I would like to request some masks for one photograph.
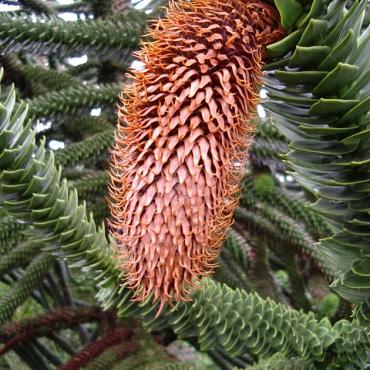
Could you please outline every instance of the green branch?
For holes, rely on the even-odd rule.
[[[67,370],[84,368],[90,363],[94,360],[105,351],[118,344],[120,344],[126,347],[126,352],[122,354],[124,358],[124,354],[129,355],[131,351],[135,349],[135,346],[127,346],[127,342],[132,338],[133,334],[134,333],[127,328],[123,327],[118,327],[113,330],[111,330],[103,336],[93,341],[88,344],[76,355],[69,359],[67,363],[60,367],[60,370]]]
[[[281,134],[275,126],[272,120],[255,119],[253,123],[256,127],[253,139],[249,152],[249,153],[253,167],[266,167],[275,168],[283,170],[285,166],[280,156],[288,151],[288,145],[286,139]]]
[[[327,264],[325,257],[309,235],[302,228],[297,229],[296,224],[282,224],[289,226],[285,235],[288,233],[293,235],[292,239],[288,239],[282,235],[281,231],[271,222],[259,213],[255,211],[248,211],[247,208],[240,208],[235,211],[235,218],[245,225],[249,233],[253,236],[266,238],[270,241],[269,246],[270,247],[282,248],[279,250],[284,250],[284,246],[288,243],[296,250],[309,254],[316,262],[320,268],[324,271],[327,276],[335,276],[338,272],[334,264]]]
[[[35,243],[23,243],[17,247],[1,257],[0,262],[0,276],[12,269],[16,267],[19,267],[27,263],[32,258],[39,253],[40,249],[39,245]]]
[[[68,53],[72,50],[84,51],[88,48],[103,51],[112,50],[121,50],[129,48],[136,47],[145,28],[146,14],[136,11],[132,11],[124,16],[121,15],[103,20],[89,20],[71,22],[63,21],[57,18],[37,18],[5,12],[0,13],[0,39],[2,42],[0,50],[5,53],[21,51],[25,51],[37,54],[42,54],[49,55],[53,52],[59,55]]]
[[[221,274],[224,278],[221,281],[234,288],[240,287],[248,291],[251,290],[250,285],[247,280],[247,274],[250,267],[250,262],[248,254],[251,248],[247,243],[247,241],[233,229],[231,229],[228,236],[223,244],[220,256],[218,261],[220,264],[216,271],[216,277]]]
[[[258,363],[245,369],[246,370],[300,370],[298,369],[305,370],[315,370],[316,368],[311,361],[307,360],[303,360],[299,358],[287,358],[283,355],[280,352],[270,357],[259,360]]]
[[[24,125],[27,114],[27,110],[23,103],[14,111],[15,95],[11,90],[7,99],[0,107],[0,151],[2,159],[0,167],[0,183],[1,205],[12,215],[34,227],[27,231],[34,241],[39,243],[47,250],[69,258],[71,263],[76,262],[81,267],[92,268],[98,273],[99,285],[104,287],[107,283],[107,292],[111,293],[112,287],[117,288],[119,272],[115,268],[115,264],[105,236],[104,228],[97,230],[93,218],[88,216],[84,205],[78,205],[77,191],[69,188],[66,180],[61,180],[61,170],[57,170],[54,164],[54,157],[52,152],[47,152],[42,144],[37,148],[35,144],[35,132],[30,128],[30,124]]]
[[[112,145],[113,139],[113,130],[109,129],[100,133],[90,136],[80,142],[71,144],[64,149],[62,149],[55,151],[55,161],[58,165],[62,165],[64,167],[70,166],[80,162],[88,160],[90,164],[91,163],[100,158],[103,153],[107,152],[108,148]]]
[[[109,129],[113,130],[114,124],[109,121],[101,116],[96,117],[88,116],[85,116],[77,118],[73,119],[73,118],[66,123],[64,130],[67,134],[73,137],[85,137],[90,136]]]
[[[84,370],[102,370],[113,369],[115,364],[119,363],[126,357],[128,348],[132,347],[131,343],[126,344],[121,342],[119,345],[112,346],[106,350],[98,357],[85,366]],[[127,369],[127,367],[124,368]]]
[[[362,304],[364,317],[370,318],[369,301],[370,297],[369,212],[370,191],[368,114],[370,107],[370,99],[364,87],[368,81],[369,59],[365,51],[370,49],[370,30],[364,22],[366,9],[368,4],[367,0],[352,1],[330,2],[330,6],[321,1],[316,1],[315,8],[320,4],[321,12],[314,11],[298,23],[297,38],[288,37],[267,48],[272,58],[279,57],[277,61],[265,67],[270,70],[277,69],[266,78],[266,87],[268,94],[265,107],[283,134],[289,139],[291,150],[285,157],[296,179],[318,199],[311,207],[332,225],[334,235],[320,241],[320,248],[327,264],[335,265],[341,273],[332,285],[338,294],[355,304]],[[280,66],[290,66],[289,70]]]
[[[104,171],[100,171],[90,175],[84,176],[79,179],[72,182],[71,185],[77,189],[80,198],[86,200],[90,200],[90,201],[94,200],[98,197],[102,197],[105,195],[108,185],[108,178],[109,180],[108,174]]]
[[[39,84],[45,87],[50,90],[58,90],[78,86],[82,83],[69,74],[65,73],[52,69],[46,69],[42,67],[35,65],[30,65],[26,64],[21,66],[20,68],[24,75],[26,79],[30,82],[34,84]]]
[[[143,318],[145,325],[153,330],[159,330],[167,321],[179,337],[197,337],[203,351],[216,348],[222,348],[232,356],[248,353],[266,357],[280,351],[288,358],[299,357],[306,360],[322,362],[329,361],[325,356],[329,349],[332,354],[330,361],[339,361],[343,365],[352,363],[353,359],[357,357],[358,361],[364,363],[364,355],[370,346],[370,334],[367,328],[360,325],[356,322],[351,323],[343,320],[332,326],[327,318],[318,321],[312,313],[307,314],[301,311],[297,311],[267,299],[263,299],[254,293],[250,294],[238,289],[234,290],[204,278],[201,289],[194,291],[192,304],[180,303],[171,310],[166,310],[158,319],[154,318],[156,307],[151,306],[151,301],[139,305],[129,302],[129,296],[123,295],[118,305],[119,309],[118,314],[127,316],[140,314]],[[353,334],[348,337],[346,330]]]
[[[296,194],[283,189],[279,186],[275,184],[274,180],[271,175],[265,174],[252,176],[254,178],[246,178],[244,183],[242,195],[242,204],[249,206],[254,205],[260,202],[269,207],[272,207],[284,213],[291,218],[296,220],[301,223],[305,224],[307,229],[316,239],[327,236],[331,234],[331,228],[324,218],[308,207],[308,200],[302,197],[301,198]]]
[[[7,253],[11,248],[13,246],[23,239],[25,238],[22,232],[26,229],[27,225],[20,222],[15,218],[11,216],[7,216],[0,219],[0,253],[3,254]]]
[[[18,307],[31,296],[32,292],[42,281],[46,276],[51,266],[54,261],[54,257],[48,254],[44,253],[34,259],[26,269],[22,277],[12,286],[10,290],[1,297],[0,302],[0,325],[2,325],[8,321],[12,316],[17,308]]]
[[[63,114],[70,114],[75,112],[80,108],[92,108],[104,104],[113,104],[118,102],[119,93],[121,89],[119,85],[114,83],[98,86],[80,86],[67,88],[56,92],[51,92],[35,98],[26,100],[30,107],[29,114],[32,118],[48,117],[48,118]]]

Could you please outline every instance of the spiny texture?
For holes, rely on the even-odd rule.
[[[111,5],[112,13],[112,14],[123,13],[128,11],[131,7],[131,1],[127,0],[113,0]]]
[[[123,327],[119,327],[112,331],[108,332],[107,334],[90,343],[80,352],[75,356],[70,359],[67,363],[59,368],[59,370],[78,370],[85,367],[89,363],[100,355],[106,350],[117,344],[123,344],[131,339],[134,333]],[[134,344],[128,345],[126,343],[125,348],[126,355],[135,349]]]
[[[44,337],[55,331],[70,328],[79,324],[107,320],[107,319],[112,320],[112,311],[103,311],[97,307],[86,307],[82,308],[64,307],[33,318],[21,321],[11,322],[2,325],[0,329],[0,342],[4,343],[0,350],[0,356],[12,349],[17,345],[22,345],[26,342],[38,337]]]
[[[145,65],[144,70],[133,72],[134,85],[122,94],[118,126],[113,150],[110,189],[111,231],[117,242],[117,259],[126,276],[125,284],[134,290],[136,300],[144,300],[153,292],[155,301],[160,301],[162,306],[174,300],[187,300],[190,288],[195,285],[199,277],[209,274],[215,266],[215,261],[238,202],[238,193],[253,129],[248,123],[252,117],[258,100],[258,88],[265,45],[281,37],[283,32],[278,23],[278,15],[274,9],[258,1],[230,0],[226,2],[211,0],[197,0],[171,4],[167,19],[158,22],[149,33],[153,41],[144,44],[137,56]]]

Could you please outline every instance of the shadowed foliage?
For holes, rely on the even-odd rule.
[[[232,0],[173,2],[168,13],[166,1],[86,0],[62,4],[54,0],[1,1],[0,26],[0,64],[2,68],[0,106],[0,368],[44,370],[61,369],[151,369],[225,370],[246,369],[365,369],[369,364],[369,141],[369,8],[366,0]]]

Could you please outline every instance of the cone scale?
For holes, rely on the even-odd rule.
[[[282,37],[284,33],[278,22],[279,18],[275,9],[259,1],[237,0],[222,1],[212,0],[195,0],[190,2],[182,1],[170,5],[167,18],[157,22],[150,32],[151,42],[144,43],[136,57],[145,64],[142,70],[132,72],[133,85],[122,92],[114,147],[111,152],[110,209],[110,230],[116,242],[115,254],[118,266],[124,271],[124,284],[133,290],[135,300],[143,300],[153,293],[154,301],[160,301],[160,312],[165,303],[188,299],[189,293],[201,277],[212,273],[236,205],[254,128],[249,124],[259,100],[259,86],[265,46]]]

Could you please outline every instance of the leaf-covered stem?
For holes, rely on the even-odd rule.
[[[8,253],[3,255],[0,260],[0,276],[7,272],[12,268],[19,267],[27,263],[30,259],[38,254],[40,250],[40,246],[35,243],[24,242],[14,249],[9,251]]]
[[[33,338],[47,336],[56,331],[68,328],[71,328],[79,324],[91,322],[100,321],[105,317],[111,317],[112,311],[104,312],[99,308],[95,307],[78,308],[74,307],[65,307],[47,313],[40,316],[27,319],[23,321],[16,321],[3,325],[0,329],[0,341],[7,344],[1,351],[2,354],[9,350],[20,343],[30,340]]]
[[[80,352],[76,356],[72,357],[69,361],[60,368],[60,370],[77,370],[85,366],[96,358],[106,350],[111,347],[120,343],[124,343],[130,340],[133,336],[133,332],[124,327],[119,327],[114,330],[107,333],[104,337],[99,338],[95,341],[90,343]],[[134,345],[129,346],[125,345],[126,354],[130,353],[135,347]]]
[[[47,93],[41,96],[26,101],[29,105],[29,115],[34,118],[46,117],[50,118],[59,115],[75,113],[80,108],[92,108],[100,105],[109,104],[114,104],[118,99],[120,88],[119,84],[114,83],[98,86],[85,86],[81,85],[76,87],[71,87],[58,91]]]
[[[100,158],[102,154],[106,152],[111,145],[113,141],[113,130],[109,129],[104,131],[88,137],[80,142],[71,144],[64,149],[57,150],[55,153],[55,160],[57,164],[65,167],[73,165],[82,161],[89,161],[90,164],[95,162],[93,161]]]
[[[132,47],[137,45],[141,34],[144,29],[146,17],[143,13],[136,11],[132,11],[126,16],[118,15],[118,16],[103,20],[81,20],[73,22],[67,22],[55,17],[49,18],[34,17],[5,12],[0,13],[0,39],[2,42],[0,50],[4,53],[16,52],[22,50],[37,54],[42,53],[48,55],[52,52],[61,54],[62,53],[67,54],[74,50],[94,49],[104,51],[111,49],[119,50]]]

